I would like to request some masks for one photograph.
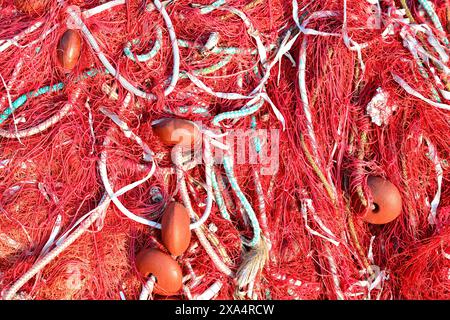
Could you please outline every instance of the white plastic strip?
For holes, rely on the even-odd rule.
[[[148,300],[151,295],[153,291],[154,285],[156,283],[156,279],[155,276],[151,275],[147,282],[144,284],[140,295],[139,298],[139,300]]]
[[[435,165],[435,169],[437,178],[437,190],[435,195],[431,203],[431,211],[427,221],[431,224],[435,224],[436,222],[437,209],[439,205],[441,196],[443,176],[443,169],[441,165],[440,160],[438,156],[437,151],[435,147],[427,137],[424,138],[428,146],[429,152],[429,156]]]
[[[307,212],[309,205],[308,207],[308,202],[312,202],[312,200],[310,199],[306,199],[302,202],[306,203],[306,205],[303,205],[301,209],[302,215],[303,218],[305,222],[305,226],[308,231],[312,234],[322,238],[330,242],[336,246],[339,246],[339,242],[326,236],[325,236],[318,232],[312,229],[308,224],[308,219]]]
[[[110,183],[108,178],[106,162],[107,160],[107,154],[105,150],[101,152],[101,154],[98,163],[101,178],[104,185],[106,191],[111,200],[123,214],[133,221],[152,227],[159,229],[161,229],[161,224],[136,215],[127,209],[120,201],[115,194]],[[144,179],[150,178],[153,174],[155,170],[156,165],[153,165],[148,175]],[[109,144],[109,139],[105,137],[105,142]]]
[[[48,240],[47,241],[40,253],[39,257],[44,256],[49,250],[55,241],[56,237],[60,230],[61,229],[62,217],[61,215],[58,215],[55,222],[54,226]]]
[[[425,97],[421,94],[409,86],[402,78],[395,74],[391,72],[392,75],[394,79],[406,92],[435,107],[440,108],[446,110],[450,110],[450,105],[442,103],[435,102]]]
[[[18,35],[10,39],[5,40],[3,44],[1,45],[0,46],[0,52],[2,52],[4,51],[12,45],[17,43],[17,41],[25,37],[29,34],[41,27],[43,23],[42,21],[39,21],[37,22],[28,28]]]
[[[110,9],[116,6],[125,4],[125,0],[113,0],[115,1],[110,1],[93,8],[86,10],[82,13],[83,17],[87,19],[88,18],[94,15],[98,14],[102,12]]]
[[[210,300],[215,296],[216,296],[222,287],[222,283],[219,281],[217,281],[201,294],[194,298],[194,300]]]

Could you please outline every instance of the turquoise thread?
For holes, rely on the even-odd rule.
[[[423,64],[417,55],[413,55],[414,58],[418,66],[419,73],[426,79],[429,79],[429,76]],[[431,92],[432,90],[433,97],[437,102],[441,102],[441,100],[439,94],[431,82],[430,81]]]
[[[226,0],[218,0],[213,3],[200,9],[201,14],[206,14],[211,12],[225,4],[226,4]]]
[[[202,75],[207,75],[215,72],[219,70],[230,62],[232,57],[227,55],[224,59],[215,64],[205,68],[199,69],[192,71],[192,75],[193,74],[197,76]],[[181,72],[179,77],[181,78],[179,79],[187,79],[188,77],[186,73],[185,72]]]
[[[254,139],[255,149],[258,154],[261,152],[261,144],[260,140],[258,136],[255,136]],[[255,133],[256,131],[256,125],[257,127],[256,117],[254,116],[252,116],[251,121],[251,128],[252,128]]]
[[[192,73],[195,75],[206,75],[214,72],[220,69],[226,65],[231,61],[232,57],[229,55],[227,56],[225,56],[224,59],[223,59],[217,63],[208,67],[202,69],[194,70]]]
[[[258,78],[259,75],[259,70],[257,65],[256,65],[253,67],[253,71]]]
[[[131,52],[131,45],[139,43],[139,40],[133,40],[131,44],[129,41],[127,44],[124,48],[123,50],[125,55],[131,60],[135,62],[136,62],[136,59],[140,62],[145,62],[153,58],[159,51],[161,47],[162,39],[162,32],[160,28],[157,28],[157,38],[155,42],[153,47],[148,53],[140,55],[136,55],[136,58],[135,58],[134,54]]]
[[[224,156],[223,161],[223,165],[227,176],[231,186],[234,191],[239,199],[244,208],[247,213],[253,228],[253,233],[254,233],[253,237],[250,241],[246,241],[248,246],[253,247],[259,243],[261,230],[257,219],[254,211],[249,202],[241,190],[234,175],[233,168],[232,159],[228,156]]]
[[[61,82],[51,86],[45,86],[33,91],[21,95],[14,101],[11,104],[0,116],[0,124],[4,122],[12,113],[27,102],[29,98],[33,98],[51,92],[56,92],[62,90],[64,87],[64,83]],[[99,72],[95,69],[91,69],[75,80],[75,83],[83,79],[97,75]]]
[[[425,10],[431,19],[436,28],[440,31],[444,33],[446,33],[445,32],[439,19],[439,18],[428,0],[418,0],[419,2]],[[447,45],[450,43],[446,37],[442,37],[442,41]]]
[[[235,111],[231,111],[222,113],[214,117],[213,122],[212,120],[213,125],[218,126],[220,122],[225,120],[228,119],[238,119],[246,116],[251,115],[259,110],[264,103],[264,100],[261,99],[260,101],[253,105],[248,107],[245,107],[239,110]]]
[[[249,54],[254,55],[258,54],[257,49],[243,49],[236,47],[215,47],[210,50],[209,51],[214,54],[224,54],[228,55],[245,54]],[[195,44],[191,42],[186,40],[178,39],[178,45],[183,48],[193,48],[200,49],[203,47],[201,46],[195,45]],[[272,45],[269,47],[272,48],[276,46]]]
[[[261,183],[258,172],[254,168],[254,179],[256,190],[256,192],[258,196],[259,208],[261,216],[262,216],[266,217],[266,213],[264,195]],[[261,150],[261,144],[260,140],[258,136],[255,136],[254,141],[255,149],[258,155],[260,154]],[[251,123],[251,127],[254,132],[256,132],[257,123],[256,118],[255,116],[252,116]]]
[[[51,92],[55,92],[63,89],[64,85],[63,83],[59,83],[52,86],[47,86],[37,89],[39,90],[32,91],[26,94],[23,94],[16,99],[0,116],[0,124],[4,122],[15,110],[24,104],[28,99],[29,98],[37,97],[46,93]]]
[[[197,106],[189,107],[185,106],[181,106],[178,108],[178,112],[182,114],[183,114],[187,113],[190,109],[192,110],[191,113],[194,114],[198,114],[206,116],[210,115],[209,114],[209,112],[207,108]],[[172,114],[176,114],[167,108],[165,108],[165,111]]]
[[[223,197],[222,197],[218,184],[215,173],[213,171],[211,174],[211,182],[215,196],[216,201],[217,205],[218,206],[222,217],[227,220],[230,220],[230,216],[226,208]]]

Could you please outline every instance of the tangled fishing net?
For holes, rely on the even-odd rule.
[[[450,2],[442,0],[215,0],[110,0],[34,1],[0,0],[0,291],[4,299],[450,299],[450,196],[449,182],[450,77],[449,60]]]

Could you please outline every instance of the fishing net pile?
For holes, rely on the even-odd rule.
[[[450,195],[449,182],[450,76],[449,62],[450,2],[442,0],[290,0],[153,0],[64,0],[0,0],[0,291],[4,299],[450,299]]]

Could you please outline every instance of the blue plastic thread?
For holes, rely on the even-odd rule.
[[[419,2],[425,10],[431,19],[436,28],[440,31],[444,33],[445,32],[439,19],[439,18],[434,10],[432,6],[428,0],[419,0]],[[450,43],[446,37],[442,37],[442,41],[447,45]]]
[[[157,38],[152,49],[147,53],[146,54],[138,55],[135,56],[131,51],[131,44],[129,41],[127,44],[124,48],[124,54],[131,60],[135,62],[136,62],[136,57],[139,62],[145,62],[151,59],[157,54],[161,47],[162,37],[162,32],[160,28],[158,28],[157,31]],[[139,40],[132,40],[133,44],[135,44],[139,43]]]
[[[223,197],[222,197],[218,184],[215,173],[213,171],[211,174],[211,183],[213,188],[216,201],[216,202],[218,206],[222,217],[227,220],[230,220],[230,216],[226,208]]]
[[[64,87],[64,83],[59,83],[52,86],[47,86],[40,88],[39,89],[20,96],[0,115],[0,124],[6,120],[15,110],[21,106],[30,98],[36,97],[44,94],[50,92],[55,92],[60,90]]]
[[[261,144],[260,140],[258,136],[255,136],[254,139],[255,149],[258,154],[261,152]],[[252,116],[251,121],[251,127],[255,132],[256,130],[257,123],[256,121],[256,117],[254,116]]]
[[[243,54],[249,54],[254,55],[258,54],[256,49],[243,49],[236,47],[215,47],[210,50],[211,53],[216,54],[224,54],[228,55]],[[196,48],[197,46],[193,44],[188,41],[180,39],[177,39],[179,47],[188,48],[192,47]]]
[[[253,247],[259,243],[261,230],[257,219],[254,211],[251,205],[241,190],[234,175],[232,160],[229,156],[223,156],[223,165],[227,176],[231,186],[234,191],[242,204],[244,208],[247,213],[253,228],[253,237],[247,244],[248,246]]]
[[[264,103],[264,100],[261,99],[260,101],[248,107],[245,107],[240,110],[234,111],[225,112],[218,115],[214,117],[213,122],[212,120],[213,125],[217,126],[221,121],[228,119],[238,119],[246,116],[251,115],[259,110]]]
[[[209,113],[207,109],[203,107],[195,107],[180,106],[179,108],[179,112],[182,113],[186,113],[190,110],[188,109],[192,109],[192,113],[195,114],[205,114],[205,115]]]
[[[231,61],[231,56],[224,56],[226,57],[217,63],[208,67],[203,68],[194,70],[191,73],[197,76],[200,75],[207,75],[213,73],[217,71],[226,65]],[[179,74],[180,79],[184,79],[188,78],[186,72],[180,72],[180,76]]]
[[[5,110],[0,116],[0,124],[4,122],[13,112],[26,103],[29,98],[33,98],[45,94],[49,92],[56,92],[62,90],[64,87],[64,83],[61,82],[51,86],[46,86],[42,87],[37,90],[29,92],[20,96],[7,108]],[[98,74],[100,72],[95,69],[91,69],[78,78],[75,82],[77,82],[88,77],[92,77]]]
[[[201,14],[206,14],[213,11],[218,8],[225,4],[226,4],[226,0],[218,0],[213,3],[200,9]]]

